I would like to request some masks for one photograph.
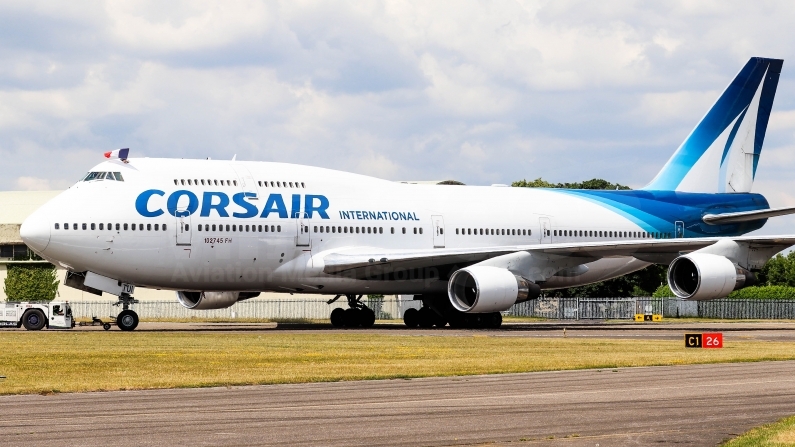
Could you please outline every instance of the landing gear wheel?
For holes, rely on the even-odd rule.
[[[110,323],[104,323],[103,325],[103,329],[107,331],[107,329],[108,331],[111,327]]]
[[[44,315],[41,311],[35,309],[27,312],[23,315],[23,324],[26,329],[35,331],[40,330],[44,327],[46,323],[46,319]]]
[[[349,308],[344,311],[344,322],[345,326],[351,328],[360,326],[361,322],[360,313],[362,312],[358,309],[354,308]]]
[[[424,307],[418,310],[418,323],[420,327],[425,328],[432,328],[436,320],[436,315],[434,311],[427,307]]]
[[[445,317],[435,312],[433,312],[434,318],[434,326],[438,328],[442,328],[446,326],[448,322],[447,321]]]
[[[488,314],[483,316],[483,327],[493,329],[497,329],[501,327],[502,321],[502,315],[498,312]]]
[[[416,328],[419,324],[419,313],[417,309],[413,308],[408,308],[404,313],[403,319],[406,326],[410,328]]]
[[[344,313],[345,315],[345,310],[341,308],[336,308],[331,312],[330,319],[332,326],[337,327],[341,327],[345,325],[345,320]]]
[[[364,308],[359,311],[360,323],[362,327],[367,328],[373,327],[376,319],[375,313],[372,309],[368,308]]]
[[[139,319],[137,313],[133,311],[128,309],[129,310],[123,310],[117,317],[116,323],[119,328],[123,331],[131,331],[135,329],[139,323]]]

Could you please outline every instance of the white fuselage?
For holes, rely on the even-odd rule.
[[[82,180],[30,216],[42,234],[31,247],[48,260],[72,271],[90,271],[119,281],[151,288],[196,291],[270,291],[314,293],[399,293],[414,294],[445,291],[444,280],[399,281],[354,279],[322,273],[323,255],[365,248],[407,250],[527,245],[550,242],[639,239],[649,237],[645,229],[624,216],[588,200],[543,189],[405,184],[320,168],[278,163],[201,160],[133,159],[126,163],[110,160],[92,168],[92,172],[119,172],[123,180]],[[617,257],[590,262],[584,274],[549,277],[543,288],[570,287],[619,276],[649,265],[633,258]],[[45,226],[50,229],[45,243]]]

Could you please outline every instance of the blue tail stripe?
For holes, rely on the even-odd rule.
[[[755,57],[750,59],[713,106],[651,183],[643,188],[647,190],[675,190],[695,164],[732,121],[749,106],[764,76],[769,82],[765,83],[761,94],[756,126],[755,153],[760,153],[774,97],[779,75],[783,62],[782,60]],[[755,157],[755,167],[759,157]]]
[[[753,173],[754,179],[767,127],[781,71],[783,64],[783,60],[772,59],[768,59],[769,65],[766,76],[765,83],[762,90],[756,126],[754,149],[755,156],[753,166]]]

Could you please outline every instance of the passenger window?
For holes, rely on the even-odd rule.
[[[179,184],[177,179],[175,179],[174,182],[175,185],[178,185]]]
[[[301,182],[301,187],[304,188],[305,188],[305,186],[304,182]]]
[[[331,226],[333,227],[331,227],[332,233],[336,233],[336,227]]]
[[[382,234],[383,232],[383,227],[379,227],[379,234]]]
[[[402,227],[402,234],[406,234],[406,228],[404,227]]]
[[[87,225],[88,224],[84,223],[82,225],[82,230],[86,230],[87,229]]]
[[[123,227],[124,231],[127,231],[128,229],[128,224],[126,223],[122,225],[124,226]]]
[[[233,181],[234,186],[237,186],[237,182],[238,181],[234,180]]]
[[[281,232],[281,227],[279,224],[277,227],[277,232]]]
[[[417,229],[415,226],[413,229],[414,234],[417,234]]]
[[[395,231],[394,227],[391,227],[391,234],[394,234],[395,232]]]
[[[419,229],[419,233],[422,234],[423,234],[423,229],[421,226]]]
[[[95,230],[96,228],[95,229],[95,224],[93,223],[90,224],[91,230]]]
[[[281,182],[279,181],[275,182],[277,183],[277,187],[281,187]]]
[[[59,223],[55,223],[54,226],[54,227],[57,231],[59,228]]]
[[[185,181],[186,180],[182,179],[180,181],[183,186],[185,185]]]

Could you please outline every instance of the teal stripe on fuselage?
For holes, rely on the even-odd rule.
[[[619,191],[550,189],[548,190],[578,197],[600,205],[623,216],[649,232],[674,233],[676,221],[684,221],[685,237],[725,236],[738,236],[761,228],[767,219],[724,225],[708,225],[701,220],[704,215],[756,210],[769,208],[768,202],[762,195],[749,193],[721,194],[687,193],[668,191],[625,190]]]

